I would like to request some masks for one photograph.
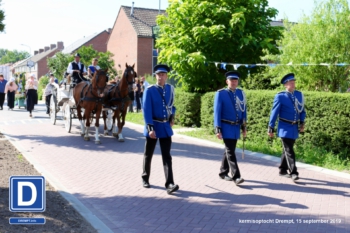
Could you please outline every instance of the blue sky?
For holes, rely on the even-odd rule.
[[[121,5],[131,6],[132,2],[134,2],[135,7],[153,8],[158,10],[160,1],[161,9],[165,9],[168,5],[168,0],[71,0],[2,0],[1,8],[5,11],[6,17],[5,21],[6,27],[6,32],[0,34],[0,48],[14,50],[31,51],[32,55],[34,51],[59,41],[63,41],[65,46],[68,46],[75,41],[81,38],[103,30],[108,28],[112,28]],[[269,6],[279,10],[279,14],[276,18],[276,20],[287,17],[290,21],[297,21],[301,17],[303,13],[310,14],[314,5],[314,0],[269,0]],[[27,45],[22,47],[21,43]]]

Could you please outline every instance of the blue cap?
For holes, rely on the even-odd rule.
[[[238,80],[240,76],[240,73],[237,71],[230,71],[226,73],[225,72],[226,79],[236,79]]]
[[[288,82],[289,81],[295,80],[294,73],[290,73],[286,75],[281,79],[281,83],[284,84]]]
[[[160,73],[166,73],[170,72],[170,69],[167,65],[161,64],[157,65],[154,67],[154,72],[155,74]]]

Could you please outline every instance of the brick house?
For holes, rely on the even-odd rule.
[[[111,29],[106,29],[108,30],[104,30],[101,32],[92,34],[92,35],[85,37],[82,38],[76,41],[63,49],[62,53],[67,54],[74,54],[80,47],[84,46],[88,46],[92,45],[93,49],[99,52],[106,52],[107,50],[107,41],[109,37]]]
[[[125,63],[131,64],[131,65],[135,63],[136,70],[139,76],[154,73],[152,68],[157,62],[157,58],[156,60],[157,53],[154,47],[154,40],[152,36],[152,27],[156,25],[156,17],[160,14],[165,14],[165,10],[152,9],[122,6],[120,8],[109,38],[107,42],[107,50],[113,53],[114,55],[113,59],[115,63],[115,67],[120,73],[125,67]],[[283,21],[272,21],[271,26],[283,26]]]
[[[31,74],[35,74],[38,79],[43,76],[47,74],[49,71],[49,69],[47,65],[47,59],[53,56],[58,52],[63,50],[64,48],[63,42],[57,42],[57,44],[51,44],[50,46],[46,46],[42,49],[37,50],[39,51],[34,51],[34,55],[16,64],[12,67],[12,72],[15,73],[19,73],[26,72],[26,77],[27,77]],[[30,69],[27,65],[29,61],[33,62],[34,66]]]
[[[152,26],[156,26],[156,18],[158,14],[165,14],[164,10],[142,8],[122,6],[120,8],[109,38],[107,44],[107,50],[113,53],[114,55],[113,59],[115,63],[115,68],[119,71],[125,69],[125,63],[131,64],[135,64],[135,69],[140,77],[145,74],[152,74],[153,57],[154,40],[152,36]]]

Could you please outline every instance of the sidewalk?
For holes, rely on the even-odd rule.
[[[284,232],[350,232],[350,175],[299,163],[297,164],[301,178],[296,185],[289,179],[278,176],[279,158],[246,151],[244,161],[237,149],[237,157],[240,170],[245,182],[239,188],[231,182],[220,180],[218,176],[223,149],[223,145],[176,134],[173,138],[172,155],[175,182],[181,187],[175,195],[167,195],[164,186],[165,181],[160,153],[159,145],[157,145],[154,158],[152,162],[151,189],[144,189],[141,182],[144,142],[142,126],[127,122],[123,132],[125,142],[121,143],[111,136],[100,136],[101,145],[95,145],[93,139],[93,131],[91,131],[91,141],[85,142],[79,133],[79,123],[77,119],[73,119],[72,133],[67,133],[64,128],[64,122],[58,119],[56,125],[51,125],[42,104],[33,112],[34,118],[30,119],[24,110],[0,111],[0,129],[23,154],[46,178],[66,198],[101,232]],[[104,133],[101,125],[100,134]]]

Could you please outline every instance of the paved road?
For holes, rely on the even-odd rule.
[[[102,145],[95,145],[93,140],[86,142],[79,134],[78,120],[73,120],[72,133],[67,133],[61,120],[57,120],[57,125],[52,125],[45,114],[44,107],[41,103],[33,114],[35,118],[30,118],[25,110],[0,111],[0,128],[22,152],[25,156],[81,213],[85,217],[101,232],[315,232],[350,232],[350,176],[298,163],[301,179],[296,185],[289,179],[278,176],[278,159],[256,153],[247,153],[244,161],[237,155],[241,172],[246,181],[240,188],[230,182],[219,180],[218,175],[223,145],[178,135],[174,136],[172,152],[175,182],[180,185],[180,191],[173,195],[167,195],[164,186],[165,180],[163,172],[159,146],[157,146],[152,164],[151,189],[144,189],[141,185],[142,162],[144,143],[141,126],[127,123],[123,133],[127,142],[121,143],[111,136],[101,137]]]

